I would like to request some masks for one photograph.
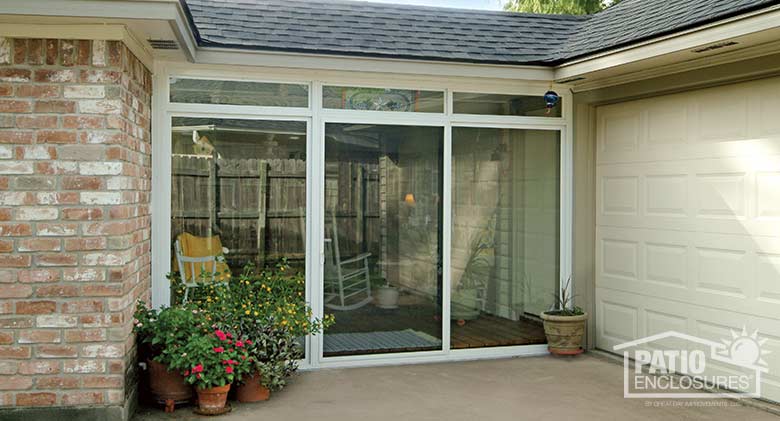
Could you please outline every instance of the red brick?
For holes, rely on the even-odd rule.
[[[32,295],[32,289],[29,285],[15,284],[9,285],[3,285],[0,289],[0,298],[23,298],[28,297]],[[0,267],[4,266],[1,259],[0,261]],[[4,256],[0,256],[0,260],[1,258]]]
[[[34,76],[36,82],[57,83],[73,83],[77,81],[77,71],[72,69],[47,69],[45,70],[36,70]]]
[[[16,90],[15,96],[20,97],[47,98],[56,98],[60,96],[60,87],[57,85],[19,85]]]
[[[38,297],[72,297],[78,295],[78,289],[76,286],[68,285],[48,285],[39,287],[35,291],[35,295]]]
[[[58,120],[57,116],[51,115],[21,115],[16,117],[16,124],[18,128],[57,128]]]
[[[94,220],[101,219],[103,215],[102,209],[98,208],[66,208],[62,210],[62,218],[66,220]],[[65,179],[63,177],[63,185]]]
[[[37,348],[37,356],[41,358],[74,358],[78,356],[77,348],[67,345],[38,345]]]
[[[72,236],[77,234],[78,230],[78,224],[74,223],[36,223],[36,234],[40,236]]]
[[[43,50],[44,52],[43,44],[43,40],[39,39],[30,39],[28,43],[28,53],[27,60],[28,64],[37,65],[43,63]]]
[[[81,301],[64,302],[62,305],[62,313],[67,314],[90,313],[96,313],[104,311],[104,306],[102,301],[98,300],[79,300]]]
[[[67,343],[90,342],[101,342],[106,341],[106,334],[105,330],[99,329],[84,329],[80,330],[65,330],[65,340]]]
[[[13,144],[29,144],[33,142],[34,136],[34,132],[30,131],[14,131],[0,130],[0,143]]]
[[[123,386],[124,382],[123,377],[119,376],[83,376],[83,384],[84,388],[119,388]]]
[[[14,39],[14,64],[23,64],[26,62],[27,50],[28,50],[27,45],[27,39]]]
[[[123,289],[121,285],[113,284],[107,285],[86,285],[82,287],[82,292],[84,296],[121,296],[123,293]]]
[[[0,68],[0,82],[29,82],[31,79],[31,71],[26,69],[6,68]]]
[[[50,175],[69,174],[74,174],[78,173],[78,166],[72,162],[67,162],[58,161],[54,162],[35,162],[35,173],[40,174]]]
[[[0,96],[12,96],[13,94],[13,86],[9,84],[0,84]]]
[[[30,389],[32,386],[32,380],[30,377],[16,376],[0,376],[0,390],[21,390]]]
[[[79,377],[53,376],[48,376],[46,377],[38,378],[35,383],[37,389],[73,389],[79,387]]]
[[[40,113],[56,113],[60,114],[65,113],[75,113],[76,109],[76,102],[72,101],[64,100],[37,100],[34,105],[33,112]]]
[[[54,269],[35,269],[33,270],[19,271],[19,282],[26,283],[44,283],[55,282],[59,280],[59,271]]]
[[[59,363],[58,361],[50,361],[44,360],[42,361],[23,361],[19,362],[18,366],[18,370],[20,374],[32,375],[33,374],[56,374],[60,372]]]
[[[31,266],[31,256],[27,255],[0,255],[0,267],[27,267]],[[0,291],[0,297],[4,294]]]
[[[60,144],[65,143],[77,143],[77,136],[76,132],[72,131],[39,131],[36,138],[38,143],[56,143]]]
[[[80,81],[86,83],[117,83],[121,81],[122,73],[118,71],[100,70],[86,70],[81,72],[80,77]]]
[[[73,66],[76,61],[76,46],[75,41],[69,40],[61,40],[60,50],[61,64],[64,66]]]
[[[88,65],[91,55],[91,42],[88,40],[79,40],[78,43],[78,53],[76,61],[77,65]]]
[[[61,343],[61,336],[59,330],[23,330],[19,332],[17,341],[19,344],[38,343]]]
[[[15,318],[0,318],[0,328],[9,328],[20,329],[29,328],[33,326],[35,321],[30,317],[17,317]]]
[[[6,99],[0,99],[0,113],[23,113],[30,112],[32,109],[31,102],[26,100]]]
[[[39,204],[48,205],[52,205],[75,204],[79,202],[79,194],[76,192],[46,192],[44,193],[38,193],[36,196],[36,202]]]
[[[100,404],[104,402],[103,393],[101,392],[70,392],[62,395],[62,405],[87,405]]]
[[[19,240],[17,247],[19,252],[40,251],[57,251],[61,249],[60,240],[55,238],[32,238],[28,239],[23,239]]]
[[[0,236],[27,236],[31,235],[31,228],[30,224],[26,223],[18,223],[14,224],[0,224]]]
[[[62,177],[62,189],[69,190],[100,190],[104,187],[103,182],[101,177],[93,176],[76,176],[72,177]]]
[[[29,346],[0,346],[0,359],[26,359],[30,358],[31,354],[31,350]]]
[[[14,250],[13,241],[11,240],[0,240],[0,253],[8,253],[13,251]]]
[[[56,394],[48,392],[37,392],[33,393],[17,393],[16,398],[16,407],[47,406],[53,406],[56,402]]]
[[[105,121],[105,117],[99,116],[88,116],[79,115],[75,116],[63,116],[63,128],[93,129],[99,129],[104,127]]]
[[[50,314],[56,312],[56,303],[53,301],[17,301],[16,304],[16,314]]]
[[[92,238],[81,238],[65,239],[65,250],[69,251],[102,250],[107,248],[107,242],[106,238],[102,237],[96,237]]]
[[[54,39],[47,39],[45,42],[45,62],[49,65],[53,65],[58,64],[58,57],[59,49],[58,45],[60,40]]]
[[[10,331],[0,331],[0,345],[9,345],[13,343],[14,341],[14,337],[12,332]]]

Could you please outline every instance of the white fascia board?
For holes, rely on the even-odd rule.
[[[401,59],[363,57],[296,53],[240,50],[221,48],[198,48],[195,61],[200,64],[247,66],[256,66],[299,69],[318,69],[323,70],[398,74],[476,78],[504,79],[538,81],[552,81],[554,76],[554,71],[551,67],[535,66],[500,65],[445,62]]]
[[[107,19],[156,20],[168,22],[185,54],[191,61],[194,57],[197,44],[189,26],[188,20],[181,4],[176,0],[19,0],[1,0],[0,5],[0,15],[8,15]],[[142,45],[138,40],[132,39],[132,42]],[[59,35],[60,39],[66,35]],[[131,34],[126,38],[133,38]]]
[[[690,50],[701,46],[780,27],[780,5],[769,8],[677,33],[645,42],[579,59],[559,65],[555,69],[555,80],[566,80],[582,76],[586,74],[677,52]]]

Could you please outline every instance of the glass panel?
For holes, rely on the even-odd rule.
[[[287,107],[309,107],[308,85],[273,83],[266,83],[235,81],[190,79],[172,78],[170,86],[170,101],[177,103],[192,103]]]
[[[560,135],[557,131],[468,128],[453,128],[452,153],[452,180],[451,335],[452,349],[514,345],[541,344],[546,342],[539,314],[552,304],[557,288],[559,275],[560,155]]]
[[[555,107],[552,108],[548,114],[543,96],[491,94],[477,93],[459,93],[455,92],[453,99],[453,112],[459,114],[499,115],[518,116],[526,116],[561,117],[562,97],[558,102]]]
[[[389,89],[331,86],[324,86],[323,91],[323,108],[335,109],[381,111],[444,113],[444,93],[440,91],[426,91],[406,89]]]
[[[199,248],[199,244],[217,254],[221,253],[219,246],[226,248],[225,263],[234,275],[238,275],[245,264],[252,263],[261,268],[286,258],[295,269],[303,270],[305,261],[306,163],[306,123],[294,121],[267,121],[177,117],[172,120],[172,161],[171,234],[174,241],[185,235],[194,236],[193,249]],[[177,263],[172,269],[179,272]],[[174,248],[172,257],[178,252]]]
[[[326,124],[325,187],[325,312],[335,316],[336,323],[324,334],[324,356],[330,356],[433,350],[441,350],[441,276],[443,128],[357,124]]]

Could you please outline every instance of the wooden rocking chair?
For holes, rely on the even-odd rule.
[[[337,223],[334,211],[331,216],[331,226],[332,238],[325,238],[326,265],[325,270],[325,291],[324,298],[325,306],[333,310],[346,311],[360,308],[372,301],[370,278],[368,259],[372,253],[362,253],[350,258],[342,260],[339,248]]]

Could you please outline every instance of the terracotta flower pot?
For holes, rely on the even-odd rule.
[[[236,398],[239,402],[246,403],[265,401],[270,398],[270,390],[267,388],[261,385],[260,381],[261,377],[259,373],[254,373],[253,375],[247,378],[243,379],[243,384],[237,386],[236,391]]]
[[[227,396],[230,389],[231,385],[227,384],[228,385],[208,388],[197,388],[199,411],[205,414],[217,414],[222,412],[225,408],[227,400]]]
[[[149,368],[149,383],[152,394],[157,401],[166,405],[165,412],[173,412],[175,404],[189,401],[193,396],[192,387],[185,382],[185,378],[179,372],[173,371],[169,371],[167,366],[158,362],[148,359],[147,364]]]
[[[548,349],[552,354],[561,355],[575,355],[583,352],[581,345],[585,330],[585,325],[588,317],[587,313],[582,315],[572,316],[553,315],[542,313],[541,317],[543,320],[544,328],[548,343]]]

